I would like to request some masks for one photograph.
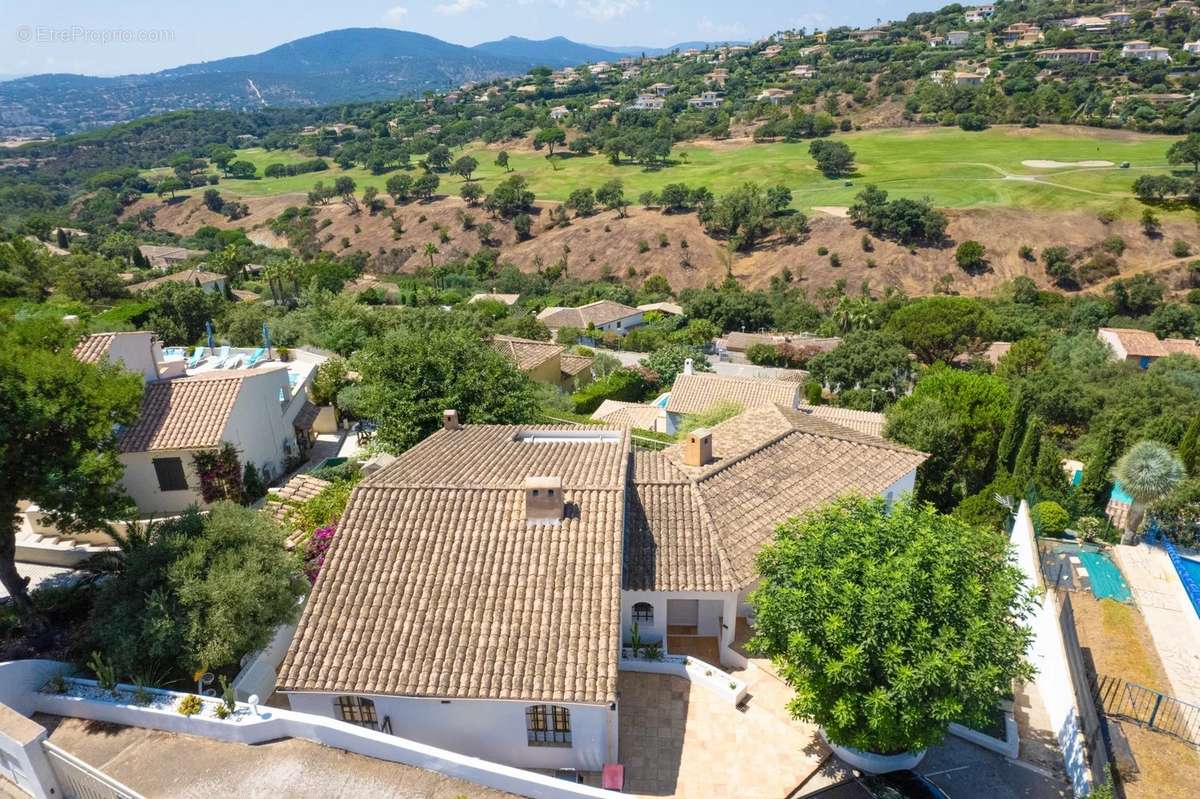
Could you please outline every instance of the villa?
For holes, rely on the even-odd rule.
[[[755,99],[760,102],[765,101],[773,105],[778,105],[786,99],[792,96],[793,92],[790,90],[786,90],[778,88],[766,88]]]
[[[956,31],[947,32],[945,39],[948,46],[957,47],[966,44],[970,37],[970,33],[966,31]]]
[[[1170,61],[1169,50],[1163,47],[1152,46],[1147,40],[1134,40],[1125,43],[1122,48],[1121,56],[1141,60],[1164,61]]]
[[[571,111],[565,106],[560,106],[555,107],[550,110],[549,114],[550,120],[559,121],[569,116]]]
[[[706,108],[719,108],[722,104],[723,100],[717,92],[711,91],[704,91],[698,96],[693,97],[688,100],[688,105],[693,108],[701,109]]]
[[[138,248],[141,254],[148,262],[152,268],[164,271],[169,268],[194,258],[204,257],[209,255],[208,251],[194,250],[178,246],[140,245]]]
[[[612,332],[622,336],[631,329],[643,324],[643,312],[638,309],[609,300],[601,300],[574,308],[553,306],[545,308],[536,317],[554,333],[566,326],[586,330],[594,329],[601,333]]]
[[[307,389],[322,356],[294,350],[288,364],[267,360],[266,349],[237,351],[225,347],[221,353],[189,355],[179,347],[164,350],[151,332],[143,332],[94,334],[81,340],[74,352],[76,358],[87,363],[109,362],[143,377],[145,386],[138,419],[118,434],[119,459],[125,470],[120,484],[143,516],[175,514],[194,504],[204,507],[200,477],[192,460],[198,452],[215,450],[227,442],[237,448],[242,463],[254,463],[266,483],[283,474],[292,460],[302,458],[311,442],[316,408],[307,401]]]
[[[224,293],[227,281],[226,275],[200,269],[190,268],[127,286],[131,293],[140,293],[167,283],[177,283],[196,286],[209,293]]]
[[[766,404],[661,451],[632,450],[629,432],[610,428],[461,425],[454,411],[446,411],[441,429],[356,486],[279,673],[278,688],[293,708],[517,767],[597,771],[618,759],[618,671],[634,654],[631,642],[731,667],[747,662],[732,646],[737,623],[749,613],[746,597],[756,581],[754,559],[780,521],[849,492],[892,498],[911,489],[924,454],[783,407]]]
[[[798,408],[801,382],[790,380],[730,377],[708,372],[695,372],[690,359],[685,364],[684,370],[676,379],[671,389],[666,406],[666,433],[674,434],[680,427],[685,416],[703,413],[720,403],[730,403],[738,405],[743,410],[769,405],[775,405],[793,409]]]
[[[664,97],[676,88],[673,84],[658,82],[648,87],[648,91],[659,97]]]
[[[635,101],[628,105],[627,108],[633,110],[662,110],[664,106],[665,102],[662,97],[651,94],[642,94],[637,97]]]
[[[1136,329],[1118,328],[1100,328],[1097,332],[1098,338],[1109,346],[1115,360],[1136,364],[1141,369],[1147,369],[1154,360],[1174,354],[1183,354],[1200,358],[1200,340],[1188,339],[1159,339],[1153,332]]]
[[[1099,50],[1088,48],[1060,48],[1041,51],[1036,55],[1049,61],[1067,61],[1081,63],[1094,63],[1100,60],[1101,54]]]
[[[594,358],[566,352],[562,346],[549,342],[497,335],[491,339],[491,346],[515,364],[523,372],[535,381],[568,389],[577,388],[591,381],[591,369]]]

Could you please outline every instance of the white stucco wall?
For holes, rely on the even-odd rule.
[[[1119,336],[1111,331],[1102,330],[1098,330],[1097,334],[1100,340],[1107,344],[1112,351],[1115,360],[1122,361],[1128,359],[1128,354],[1121,342]]]
[[[606,332],[614,332],[619,335],[623,335],[633,328],[644,324],[644,315],[641,311],[637,313],[602,325],[597,325],[597,329]]]
[[[598,705],[553,703],[569,708],[572,739],[571,747],[528,746],[525,711],[532,702],[493,700],[442,700],[434,698],[361,695],[373,699],[380,724],[389,717],[394,735],[463,754],[521,768],[570,768],[599,771],[605,763],[617,762],[617,710]],[[291,692],[287,694],[292,710],[336,719],[335,694]]]
[[[643,643],[662,642],[665,651],[669,651],[666,641],[668,624],[695,624],[699,635],[717,636],[720,640],[721,663],[712,665],[742,666],[741,659],[730,649],[735,635],[738,598],[737,592],[667,592],[622,590],[621,606],[622,643],[631,641],[633,620],[633,605],[647,601],[654,609],[653,623],[638,622],[639,636]],[[694,617],[687,605],[680,603],[672,603],[671,600],[698,600]]]
[[[108,352],[108,360],[128,371],[142,375],[146,382],[158,379],[158,364],[162,359],[161,349],[154,342],[152,332],[139,332],[137,333],[122,333],[114,336]]]

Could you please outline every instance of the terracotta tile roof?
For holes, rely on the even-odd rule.
[[[604,400],[598,408],[591,414],[591,418],[614,426],[626,428],[638,428],[646,430],[655,430],[662,415],[662,410],[652,405],[612,400]]]
[[[767,406],[750,410],[712,428],[714,463],[703,467],[683,466],[681,444],[662,451],[661,457],[695,482],[739,585],[749,585],[755,577],[754,557],[771,538],[777,523],[850,492],[871,496],[880,494],[915,469],[929,456],[877,437],[851,430],[805,413],[780,406]],[[654,464],[653,475],[660,479],[668,474],[665,466]]]
[[[638,309],[608,300],[601,300],[575,308],[563,307],[548,307],[538,314],[537,318],[550,328],[572,327],[587,328],[589,324],[598,326],[641,313]]]
[[[208,251],[194,250],[177,246],[149,245],[140,245],[139,249],[142,255],[147,258],[151,265],[157,267],[164,267],[176,262],[182,261],[192,257],[196,257],[208,255]]]
[[[500,335],[495,335],[490,342],[493,348],[511,360],[521,371],[532,371],[553,358],[561,356],[563,352],[563,347],[554,343]]]
[[[1115,328],[1100,328],[1100,332],[1108,332],[1115,335],[1128,355],[1138,357],[1163,357],[1169,354],[1168,350],[1153,332],[1135,329]]]
[[[468,303],[474,303],[489,300],[499,302],[509,306],[516,304],[520,297],[520,294],[505,294],[491,292],[493,293],[478,293],[473,295],[468,301]]]
[[[560,368],[563,373],[569,376],[573,377],[585,371],[590,369],[594,361],[593,357],[575,354],[565,353],[562,355]]]
[[[311,531],[292,528],[289,517],[295,505],[312,498],[332,483],[306,474],[296,474],[282,486],[269,489],[268,496],[261,510],[270,516],[289,533],[285,543],[286,549],[292,549]]]
[[[280,672],[279,689],[600,704],[615,701],[620,623],[621,540],[629,445],[624,433],[559,427],[470,426],[435,433],[356,487]],[[524,518],[524,478],[550,475],[562,478],[567,511],[560,525],[527,525]]]
[[[774,379],[743,378],[724,376],[711,373],[696,372],[690,375],[680,374],[672,387],[666,410],[670,413],[686,414],[703,412],[719,402],[727,401],[738,403],[745,409],[772,404],[792,407],[796,404],[800,386],[799,382]]]
[[[1200,358],[1200,339],[1164,339],[1161,343],[1170,354],[1185,354]]]
[[[679,316],[685,315],[682,306],[675,303],[667,302],[656,302],[639,305],[637,309],[644,312],[651,311],[656,311],[662,313]]]
[[[109,352],[117,334],[113,333],[99,333],[86,336],[78,342],[73,351],[74,358],[84,363],[94,364],[106,358]]]
[[[146,386],[138,419],[120,438],[121,452],[132,452],[213,447],[221,443],[223,433],[247,372],[240,370],[223,374],[201,375],[151,383]]]
[[[301,431],[310,429],[318,417],[320,412],[320,408],[314,405],[305,397],[302,407],[298,410],[293,422],[293,428]]]
[[[180,271],[128,286],[128,290],[133,293],[149,290],[161,285],[174,282],[192,285],[198,280],[201,286],[225,280],[225,275],[193,268]]]
[[[634,490],[627,492],[623,586],[625,590],[687,591],[735,591],[742,587],[737,581],[698,486],[659,452],[637,450],[634,454]]]
[[[806,405],[802,403],[798,409],[813,416],[865,434],[882,438],[886,422],[886,416],[882,413],[864,411],[825,405],[817,406]]]

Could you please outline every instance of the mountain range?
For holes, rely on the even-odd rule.
[[[558,67],[600,60],[615,60],[628,53],[658,53],[658,48],[608,48],[574,42],[561,36],[537,41],[514,36],[469,47],[454,44],[423,34],[386,28],[348,28],[298,39],[256,54],[191,64],[146,74],[99,77],[70,74],[30,75],[0,82],[0,136],[38,132],[58,134],[70,133],[174,110],[200,108],[244,110],[270,106],[319,106],[345,102],[387,99],[455,86],[467,81],[518,75],[535,65]]]

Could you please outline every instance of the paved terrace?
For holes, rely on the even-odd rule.
[[[397,799],[516,799],[508,794],[418,768],[354,754],[299,739],[288,739],[252,746],[159,731],[37,714],[33,720],[50,730],[50,741],[149,799],[207,799],[225,797],[275,799],[279,797],[390,797]]]
[[[1163,549],[1143,543],[1136,546],[1114,546],[1113,550],[1118,564],[1132,592],[1158,653],[1170,684],[1170,692],[1179,700],[1200,705],[1200,619],[1191,605],[1173,565]]]

